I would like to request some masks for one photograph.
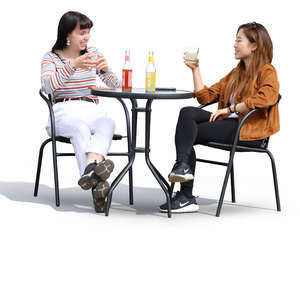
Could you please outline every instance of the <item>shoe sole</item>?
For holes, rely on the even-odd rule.
[[[107,180],[112,172],[114,168],[114,163],[110,160],[105,160],[99,163],[98,163],[94,170],[95,174],[103,181]]]
[[[171,174],[168,176],[168,180],[173,183],[178,182],[182,182],[180,183],[190,181],[194,179],[194,176],[192,174],[182,175],[175,174]]]
[[[92,193],[95,212],[99,213],[103,213],[105,211],[106,201],[106,197],[110,187],[109,183],[105,181],[106,182],[99,182],[93,190]]]
[[[190,204],[190,205],[174,210],[174,209],[172,210],[171,208],[171,213],[190,213],[199,211],[199,206],[196,204]],[[159,208],[160,212],[166,213],[168,212],[167,208],[166,210]]]
[[[83,176],[78,180],[78,184],[82,189],[87,190],[92,188],[96,186],[98,182],[98,181],[93,175],[94,171],[93,171],[88,174]]]

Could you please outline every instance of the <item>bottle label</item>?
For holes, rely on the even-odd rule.
[[[149,90],[155,90],[156,86],[156,72],[146,72],[146,89]]]
[[[132,70],[126,70],[126,69],[122,71],[122,89],[128,90],[132,89]]]

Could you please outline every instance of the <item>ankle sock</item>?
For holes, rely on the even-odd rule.
[[[101,162],[101,160],[100,159],[91,158],[87,159],[86,164],[87,165],[88,165],[92,163],[97,163],[97,164]]]

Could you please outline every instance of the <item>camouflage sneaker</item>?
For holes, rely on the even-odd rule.
[[[94,169],[95,174],[103,181],[107,180],[112,172],[114,168],[114,164],[113,161],[109,160],[104,160],[96,165]]]
[[[93,200],[95,211],[98,213],[103,213],[105,210],[106,201],[106,197],[110,187],[109,183],[106,181],[100,181],[92,190]]]
[[[79,185],[82,189],[87,190],[92,188],[96,186],[99,181],[99,180],[96,175],[95,176],[94,170],[97,165],[97,164],[95,161],[94,163],[90,163],[90,164],[86,166],[84,173],[81,177],[78,182]]]

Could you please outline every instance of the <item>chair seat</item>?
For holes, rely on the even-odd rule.
[[[60,136],[56,136],[56,141],[62,142],[65,143],[69,143],[69,144],[71,143],[69,138],[64,137]],[[114,134],[113,136],[113,140],[120,140],[124,137],[122,135],[118,134]]]
[[[263,142],[262,141],[261,147],[249,147],[236,145],[236,151],[239,152],[265,152],[265,150],[267,147],[267,143]],[[201,145],[207,146],[213,148],[220,149],[228,151],[231,151],[232,147],[232,144],[228,144],[213,142],[209,142],[205,143],[201,143]]]

